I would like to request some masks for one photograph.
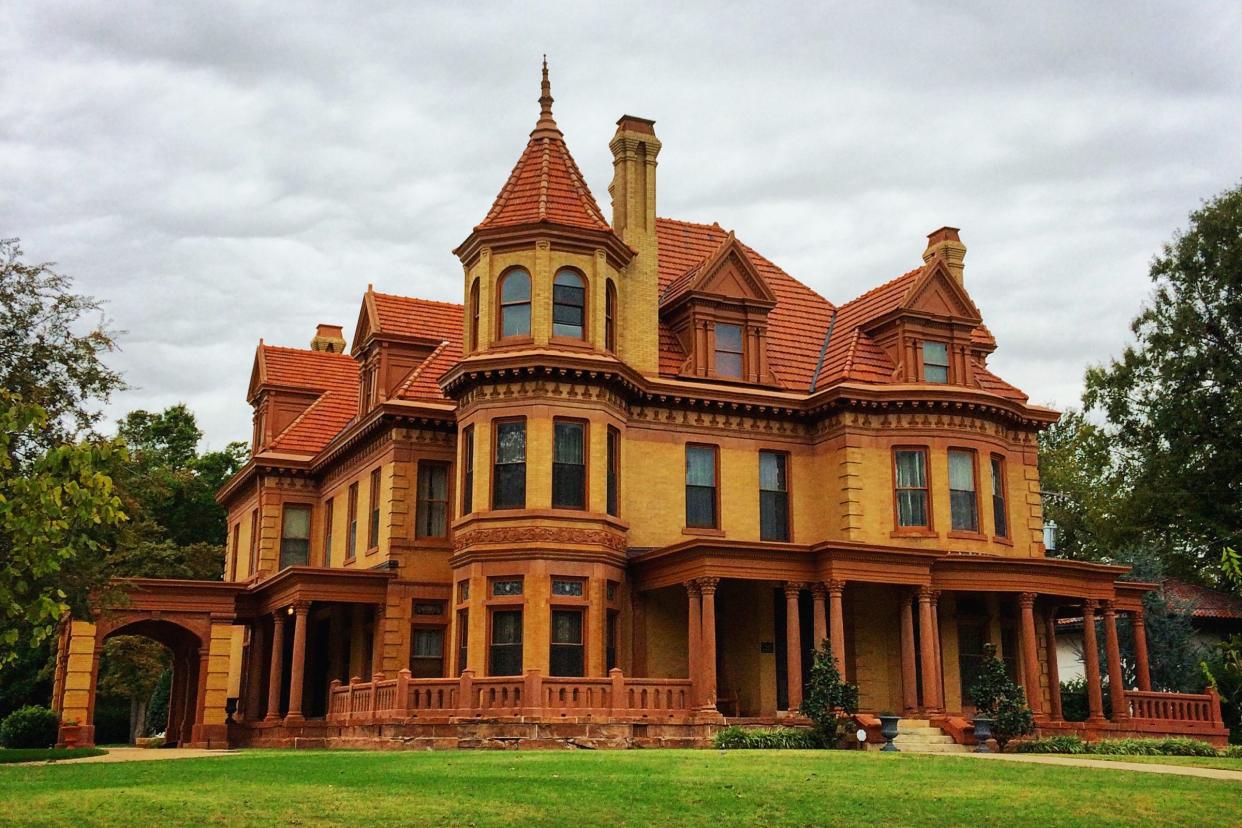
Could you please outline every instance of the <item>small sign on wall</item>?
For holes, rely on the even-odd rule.
[[[774,642],[768,641],[764,641],[760,643],[760,652],[764,654],[773,654],[775,651],[775,647]]]

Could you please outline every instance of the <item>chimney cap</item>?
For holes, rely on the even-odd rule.
[[[626,114],[621,116],[618,120],[617,124],[619,131],[631,131],[650,134],[654,135],[654,120],[639,117]]]
[[[318,323],[316,330],[316,334],[321,336],[335,334],[339,335],[343,333],[343,326],[325,323]]]
[[[310,344],[311,350],[330,353],[343,353],[346,344],[343,334],[343,329],[341,325],[318,323],[316,333]]]
[[[929,247],[930,246],[947,241],[960,242],[959,232],[959,228],[948,226],[944,226],[927,235]]]

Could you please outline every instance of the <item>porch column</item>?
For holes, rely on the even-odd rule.
[[[206,741],[202,735],[202,727],[205,722],[205,714],[208,670],[209,672],[210,640],[199,648],[199,666],[197,678],[197,690],[194,701],[193,727],[191,731],[191,740],[200,742],[205,745]]]
[[[281,612],[273,612],[273,633],[271,649],[267,711],[264,721],[275,722],[281,720],[280,707],[285,617]]]
[[[717,667],[716,644],[715,609],[714,598],[719,579],[710,577],[698,579],[702,603],[701,610],[701,634],[702,656],[701,660],[702,686],[701,706],[705,710],[716,711],[717,691]]]
[[[939,713],[941,706],[937,684],[938,672],[936,668],[937,655],[935,645],[935,619],[932,607],[932,589],[927,586],[921,586],[918,593],[920,609],[920,627],[919,631],[922,681],[923,687],[923,709],[929,713]]]
[[[934,662],[935,672],[935,690],[939,708],[943,709],[945,705],[943,667],[943,653],[940,634],[939,598],[941,594],[941,590],[933,590],[931,594],[931,607],[933,623],[932,627],[935,658]]]
[[[249,651],[246,663],[245,692],[243,718],[251,722],[260,720],[262,677],[264,665],[263,656],[263,628],[261,622],[257,620],[249,624]]]
[[[373,620],[372,675],[384,672],[384,624],[387,604],[382,602],[375,605]]]
[[[1095,601],[1087,600],[1082,604],[1083,620],[1083,648],[1089,712],[1088,722],[1101,722],[1105,720],[1103,714],[1101,679],[1099,666],[1098,647],[1095,624]]]
[[[1045,718],[1040,682],[1040,671],[1037,648],[1038,647],[1034,613],[1034,603],[1037,597],[1035,593],[1026,592],[1019,594],[1019,601],[1021,621],[1023,672],[1027,702],[1034,716],[1038,719]]]
[[[1056,624],[1057,606],[1048,607],[1045,617],[1047,669],[1049,686],[1049,714],[1052,721],[1063,721],[1063,713],[1059,675],[1059,668],[1056,643]]]
[[[791,712],[799,709],[802,701],[802,679],[800,625],[798,606],[798,599],[802,584],[794,582],[787,582],[784,587],[786,602],[787,683],[787,694],[788,698],[787,709]]]
[[[1110,680],[1110,695],[1113,721],[1129,719],[1125,698],[1125,688],[1116,623],[1115,607],[1112,601],[1104,601],[1103,612],[1106,640],[1106,650]]]
[[[684,584],[687,591],[688,601],[688,665],[689,677],[692,683],[692,693],[691,706],[698,706],[702,697],[702,672],[700,668],[702,627],[700,601],[700,587],[696,581],[689,581]]]
[[[823,583],[815,582],[811,586],[813,601],[813,641],[814,649],[818,650],[828,638],[828,622],[826,612],[826,602],[828,591]]]
[[[918,710],[918,696],[914,625],[913,616],[914,593],[907,591],[902,595],[900,603],[902,688],[904,711],[907,715],[912,714]]]
[[[1151,684],[1147,637],[1146,636],[1144,611],[1141,607],[1131,615],[1131,619],[1134,641],[1138,690],[1149,693],[1152,689]]]
[[[291,669],[291,680],[288,712],[285,718],[286,723],[296,723],[302,721],[304,717],[302,702],[306,651],[307,619],[310,603],[303,600],[294,604],[294,632]]]
[[[833,580],[828,585],[831,645],[835,661],[842,680],[845,681],[845,635],[843,613],[843,593],[845,581]]]

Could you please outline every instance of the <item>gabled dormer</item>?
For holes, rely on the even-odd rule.
[[[266,451],[287,454],[312,455],[350,421],[354,411],[350,402],[356,398],[357,372],[355,361],[341,352],[344,342],[336,326],[320,325],[310,350],[266,345],[261,339],[256,351],[247,396],[254,410],[252,446],[255,454]]]
[[[713,252],[668,284],[660,299],[660,316],[677,337],[686,357],[679,373],[689,377],[768,385],[778,385],[768,366],[767,340],[768,314],[776,306],[777,298],[751,260],[745,248],[731,230]]]
[[[929,242],[923,256],[925,264],[917,273],[901,300],[890,310],[868,321],[860,329],[883,349],[897,367],[897,381],[960,385],[975,385],[974,371],[978,352],[988,345],[974,336],[982,321],[980,312],[965,289],[963,264],[966,247],[961,242],[956,228],[944,227],[929,235]]]
[[[351,354],[357,363],[359,372],[358,395],[359,415],[364,414],[380,403],[398,396],[414,374],[450,344],[459,342],[463,307],[455,304],[416,299],[377,292],[369,285],[360,310]],[[460,356],[460,346],[454,346],[454,355]]]

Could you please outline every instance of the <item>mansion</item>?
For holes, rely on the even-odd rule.
[[[1149,680],[1141,598],[1152,585],[1123,580],[1125,568],[1048,558],[1043,543],[1037,435],[1057,418],[988,367],[997,342],[971,297],[959,230],[944,226],[910,246],[910,270],[840,305],[823,298],[721,226],[656,217],[658,140],[653,120],[623,115],[613,135],[609,217],[588,188],[555,121],[545,63],[538,121],[490,209],[454,251],[462,266],[461,305],[365,290],[349,342],[341,325],[319,324],[307,349],[258,344],[246,399],[253,408],[253,457],[217,494],[229,517],[223,581],[128,580],[124,605],[62,624],[54,701],[64,723],[89,745],[100,650],[109,636],[139,634],[167,645],[175,663],[167,740],[184,745],[410,746],[704,744],[723,723],[803,723],[798,712],[814,651],[826,643],[847,679],[859,686],[862,727],[884,710],[923,720],[959,744],[972,741],[970,686],[989,642],[1024,688],[1041,732],[1076,732],[1087,736],[1178,733],[1224,742],[1215,696],[1154,693]],[[1058,617],[1083,618],[1091,718],[1063,722],[1055,640]],[[1109,676],[1132,664],[1137,686],[1109,683],[1111,718],[1105,718],[1097,630]],[[1123,653],[1116,630],[1121,614],[1139,631],[1134,652]]]

